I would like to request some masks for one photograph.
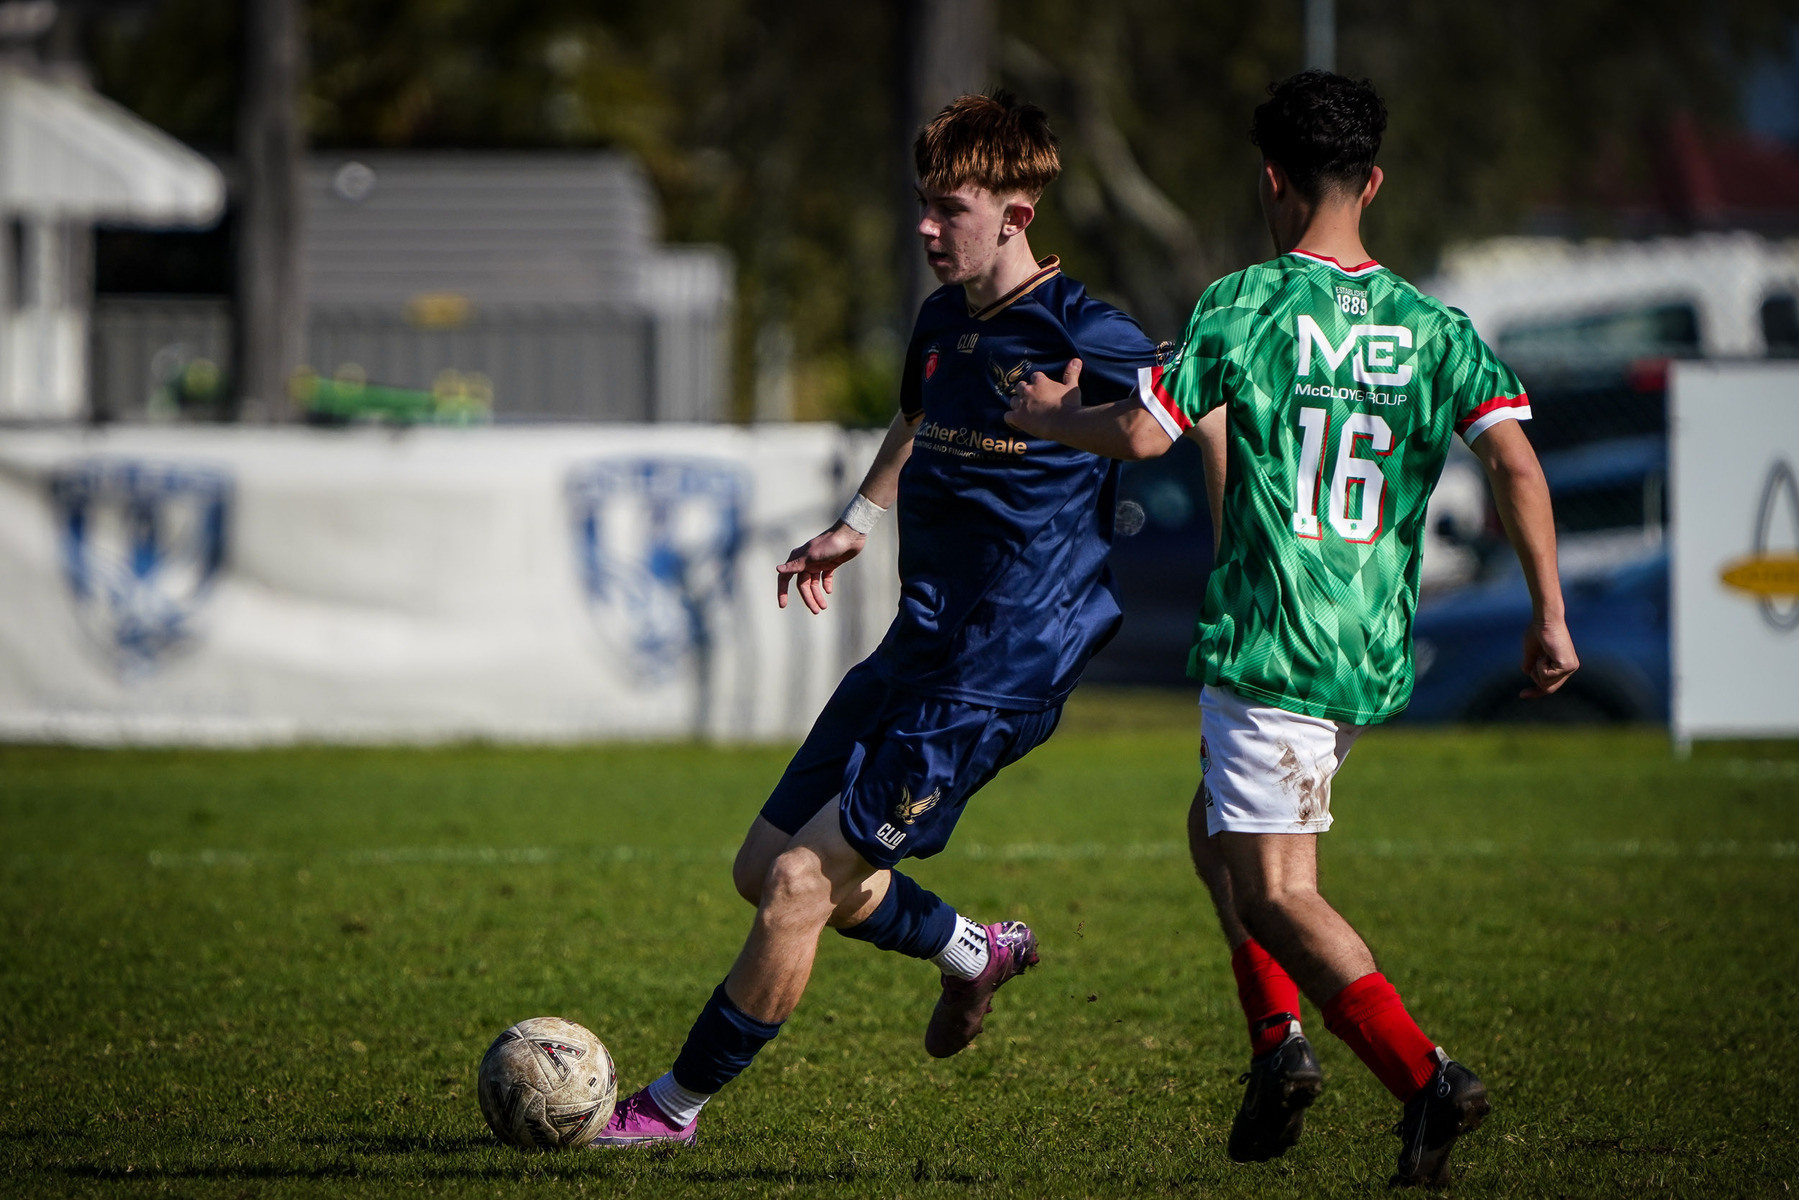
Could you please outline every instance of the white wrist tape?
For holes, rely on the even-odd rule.
[[[857,493],[843,511],[839,519],[846,525],[865,537],[870,534],[887,510]]]

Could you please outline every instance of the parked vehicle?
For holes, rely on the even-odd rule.
[[[1485,550],[1494,574],[1469,585],[1428,596],[1421,604],[1414,628],[1417,679],[1406,719],[1418,721],[1662,721],[1669,713],[1669,616],[1665,486],[1667,463],[1665,439],[1655,434],[1608,440],[1541,456],[1557,515],[1560,569],[1569,627],[1581,659],[1581,670],[1554,697],[1525,701],[1517,694],[1527,684],[1521,670],[1521,637],[1532,612],[1522,572],[1506,546],[1496,537]]]

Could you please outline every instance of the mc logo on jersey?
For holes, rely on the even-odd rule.
[[[1351,360],[1353,379],[1374,386],[1403,387],[1413,378],[1413,366],[1398,364],[1399,353],[1413,348],[1412,332],[1406,327],[1362,324],[1353,325],[1341,347],[1333,345],[1329,337],[1310,315],[1301,314],[1297,316],[1295,333],[1298,345],[1297,377],[1310,376],[1314,350],[1323,356],[1328,370],[1334,374],[1347,359]]]
[[[692,458],[603,460],[574,468],[566,483],[577,568],[595,627],[609,640],[622,636],[632,670],[643,682],[662,683],[673,677],[690,657],[707,662],[718,606],[732,598],[737,557],[744,538],[750,482],[742,468],[728,461]]]
[[[57,527],[62,568],[81,625],[123,676],[140,676],[194,639],[196,621],[224,565],[232,485],[228,475],[211,468],[136,461],[92,460],[55,470],[48,486]]]

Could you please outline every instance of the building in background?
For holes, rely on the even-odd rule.
[[[88,416],[89,376],[87,346],[92,296],[91,248],[94,225],[153,227],[208,226],[216,221],[224,207],[225,185],[218,169],[194,151],[69,76],[16,65],[0,70],[0,419],[66,421]]]
[[[617,153],[372,152],[313,156],[307,168],[301,259],[307,298],[306,364],[321,375],[416,389],[468,388],[484,394],[499,420],[716,421],[729,416],[729,347],[734,264],[721,247],[660,245],[655,194],[633,158]],[[230,298],[225,296],[108,294],[101,299],[95,325],[96,409],[125,420],[181,406],[171,400],[195,362],[229,362]]]

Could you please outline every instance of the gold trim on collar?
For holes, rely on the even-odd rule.
[[[1051,255],[1037,262],[1038,270],[1019,285],[984,308],[977,310],[970,309],[969,314],[972,319],[984,321],[989,319],[1039,287],[1060,272],[1059,256]]]

